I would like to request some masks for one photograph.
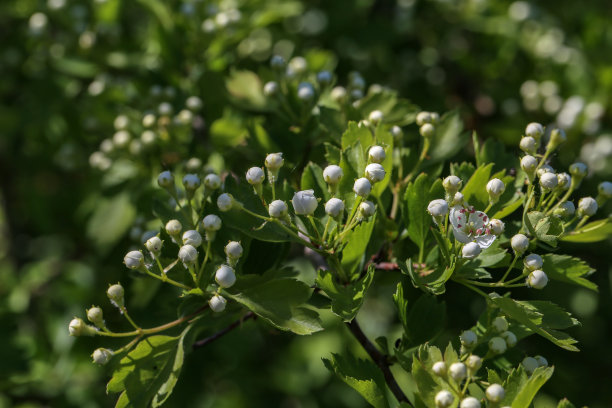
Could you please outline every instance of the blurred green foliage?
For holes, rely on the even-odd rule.
[[[245,88],[239,77],[249,70],[270,78],[267,62],[272,54],[307,56],[311,66],[334,70],[340,79],[357,69],[369,83],[388,86],[428,110],[458,109],[467,129],[475,129],[482,140],[492,138],[514,146],[520,135],[515,131],[529,121],[554,122],[567,129],[570,145],[596,173],[585,187],[594,191],[598,178],[612,175],[610,120],[612,77],[608,50],[612,45],[611,10],[607,1],[576,2],[566,1],[521,2],[384,0],[294,1],[270,0],[206,2],[97,0],[92,2],[61,0],[7,0],[0,3],[0,175],[2,209],[0,216],[0,320],[4,334],[0,339],[0,407],[95,407],[112,405],[115,397],[105,395],[106,374],[86,357],[97,346],[89,338],[77,343],[67,333],[66,324],[89,301],[104,305],[107,282],[128,281],[121,261],[125,248],[139,240],[142,232],[152,226],[135,214],[152,214],[152,176],[166,166],[196,156],[212,167],[243,170],[245,160],[262,154],[245,147],[243,128],[256,128],[261,152],[278,147],[257,121],[239,115],[232,105],[266,113],[260,94]],[[223,340],[191,354],[168,406],[259,407],[365,407],[359,395],[329,374],[321,359],[348,349],[361,357],[363,353],[340,326],[303,338],[272,330],[260,322],[249,323]],[[570,332],[583,346],[580,355],[551,348],[547,358],[557,368],[535,407],[552,407],[561,396],[592,407],[608,407],[611,399],[604,385],[612,382],[609,339],[612,334],[612,269],[606,255],[610,242],[595,245],[561,244],[597,270],[592,279],[599,287],[599,295],[552,281],[546,295],[578,316],[583,324]],[[201,132],[182,136],[179,130],[171,136],[188,138],[175,151],[169,142],[163,155],[157,150],[141,161],[131,161],[128,156],[115,158],[112,172],[104,173],[90,167],[88,157],[114,133],[113,121],[119,113],[137,118],[166,100],[178,107],[190,95],[199,95],[204,102]],[[401,330],[392,305],[386,301],[395,290],[394,280],[382,275],[370,291],[359,317],[369,337]],[[175,314],[175,299],[157,290],[157,285],[134,275],[127,289],[135,314],[144,324]],[[444,295],[461,307],[448,309],[447,332],[439,336],[441,344],[477,318],[484,305],[466,303],[465,289],[458,287]],[[534,350],[549,349],[544,339],[532,338],[525,346]],[[298,259],[293,266],[314,279],[314,269]],[[565,167],[572,158],[561,155],[553,159]],[[264,261],[251,254],[248,261],[255,267]],[[109,314],[106,320],[119,324],[119,314]]]

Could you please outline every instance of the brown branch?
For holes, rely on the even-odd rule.
[[[210,336],[203,339],[195,342],[192,346],[193,350],[204,346],[218,339],[231,331],[242,324],[246,320],[253,319],[257,316],[252,312],[248,312],[238,320],[231,324],[225,328],[215,333]]]
[[[380,352],[366,336],[355,319],[350,322],[346,323],[352,333],[382,372],[385,379],[385,381],[396,398],[400,403],[404,402],[410,406],[412,405],[397,383],[393,375],[390,370],[390,364],[386,355]]]

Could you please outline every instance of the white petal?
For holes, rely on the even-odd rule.
[[[475,242],[479,245],[480,248],[484,250],[492,245],[496,238],[496,236],[492,234],[488,235],[482,235],[478,237],[475,238]]]
[[[469,221],[474,224],[474,228],[477,230],[478,229],[484,229],[486,225],[489,220],[487,215],[483,212],[479,211],[475,211],[475,212],[470,214]],[[487,222],[484,221],[486,220]]]
[[[472,241],[470,237],[464,233],[464,232],[457,228],[453,228],[453,233],[455,237],[456,240],[462,243],[468,243]]]
[[[459,225],[465,225],[465,221],[466,221],[465,215],[460,212],[461,208],[459,208],[453,207],[450,212],[449,219],[449,220],[454,228],[459,228],[458,224]]]

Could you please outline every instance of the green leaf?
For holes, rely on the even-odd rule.
[[[305,307],[306,301],[310,298],[312,291],[310,287],[304,283],[295,279],[286,277],[288,270],[281,270],[276,273],[270,272],[262,276],[256,275],[244,275],[230,288],[224,291],[229,297],[243,305],[271,324],[279,329],[289,331],[302,335],[310,334],[322,330],[320,320],[317,312]]]
[[[566,333],[558,330],[566,329],[579,324],[577,320],[571,317],[571,315],[560,307],[550,302],[544,301],[517,301],[507,297],[502,297],[491,295],[490,298],[491,302],[496,305],[510,318],[525,326],[560,347],[570,351],[580,351],[574,344],[578,342]]]
[[[465,184],[470,178],[474,173],[476,169],[472,163],[468,162],[463,162],[459,164],[457,163],[450,163],[450,171],[451,175],[454,175],[460,178],[463,182]]]
[[[502,219],[510,215],[515,211],[522,206],[523,202],[523,197],[517,195],[515,200],[507,204],[502,208],[494,214],[492,218],[501,219]]]
[[[304,169],[301,179],[301,189],[304,190],[313,189],[316,197],[322,199],[325,203],[330,197],[327,185],[323,177],[323,170],[316,163],[309,162],[307,166]],[[322,208],[321,204],[318,208]]]
[[[565,399],[561,400],[557,406],[557,408],[576,408],[574,404],[571,403],[568,399],[564,398]]]
[[[336,280],[333,273],[327,270],[320,270],[316,279],[317,286],[323,290],[331,299],[332,303],[331,307],[333,312],[347,322],[352,320],[359,310],[364,300],[366,292],[370,286],[374,278],[375,266],[371,264],[366,274],[361,279],[351,282],[346,285]]]
[[[376,408],[386,408],[389,406],[386,396],[386,387],[382,374],[376,365],[372,362],[368,360],[357,359],[350,354],[343,356],[333,353],[330,359],[323,359],[326,368],[337,375],[346,383],[354,389],[366,399],[366,401]]]
[[[488,205],[489,197],[485,187],[491,178],[491,174],[494,163],[490,163],[477,169],[464,186],[462,191],[465,200],[477,208],[483,209]]]
[[[442,331],[446,317],[446,306],[444,302],[438,303],[435,296],[423,293],[409,309],[404,324],[406,347],[414,347],[433,339]]]
[[[325,157],[328,163],[331,164],[339,164],[341,160],[341,150],[335,146],[329,143],[324,143],[325,151]]]
[[[521,388],[512,402],[511,408],[529,408],[535,396],[539,390],[551,377],[554,371],[554,367],[539,367],[534,372],[526,383]]]
[[[368,221],[362,222],[356,227],[348,233],[344,241],[348,243],[346,245],[342,251],[342,258],[341,262],[343,268],[351,277],[364,259],[366,255],[366,250],[375,225],[378,214],[374,214]]]
[[[232,148],[242,143],[248,137],[248,131],[241,123],[241,119],[234,116],[230,111],[226,110],[221,118],[218,119],[213,122],[210,128],[210,138],[214,146],[220,148]]]
[[[535,235],[537,239],[550,245],[554,247],[557,245],[557,241],[559,237],[563,232],[563,223],[559,218],[554,216],[541,218],[535,225],[533,223]]]
[[[373,137],[371,132],[368,127],[363,126],[359,126],[358,123],[352,121],[348,123],[348,127],[346,131],[342,134],[341,143],[342,149],[344,150],[355,145],[358,141],[363,154],[369,146],[373,144]]]
[[[519,365],[518,367],[512,369],[508,375],[505,381],[501,384],[505,391],[505,396],[501,403],[506,405],[510,405],[514,400],[524,386],[528,382],[528,377],[524,370],[523,366]]]
[[[490,247],[485,250],[474,260],[469,263],[481,268],[496,267],[502,266],[507,263],[511,256],[505,249],[500,247],[500,243],[497,239]]]
[[[580,243],[589,243],[602,241],[612,237],[612,223],[609,218],[596,221],[589,223],[578,229],[570,232],[561,238],[562,241]]]
[[[431,184],[427,175],[423,173],[418,176],[415,181],[409,184],[406,189],[404,200],[407,204],[408,216],[406,221],[408,226],[407,229],[408,235],[413,242],[423,250],[429,228],[432,222],[432,217],[427,211],[427,207],[430,201],[429,191]]]
[[[226,81],[226,87],[229,93],[234,99],[236,103],[248,109],[260,110],[264,110],[267,104],[267,100],[263,92],[263,86],[259,77],[255,73],[245,70],[243,71],[234,71],[229,74],[229,77]]]
[[[543,256],[543,270],[549,278],[569,283],[576,284],[598,292],[598,288],[596,284],[583,277],[591,275],[594,271],[587,263],[579,259],[567,255],[547,254]]]
[[[136,214],[136,210],[131,202],[130,197],[127,193],[122,193],[109,199],[100,199],[96,208],[87,225],[87,235],[91,242],[102,251],[109,250],[127,231],[131,226]]]
[[[436,125],[436,129],[435,134],[431,142],[431,148],[429,153],[431,162],[443,161],[453,156],[461,150],[467,143],[469,139],[469,135],[467,132],[463,133],[463,123],[458,112],[454,110],[442,116],[440,123]]]
[[[179,337],[174,337],[162,335],[154,335],[141,340],[132,351],[120,360],[119,364],[107,386],[107,392],[112,393],[122,392],[115,407],[146,407],[150,406],[157,407],[164,403],[171,394],[180,374],[184,359],[184,339],[192,326],[188,326]]]
[[[439,295],[445,292],[445,284],[452,275],[454,269],[441,266],[435,269],[427,269],[426,267],[417,271],[412,264],[411,258],[405,261],[407,262],[399,262],[398,264],[402,272],[411,277],[414,286],[430,294]]]

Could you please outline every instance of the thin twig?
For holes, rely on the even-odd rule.
[[[202,347],[218,339],[231,331],[242,324],[243,322],[256,317],[256,315],[252,312],[248,312],[238,320],[231,324],[225,328],[217,332],[212,335],[201,340],[197,341],[193,344],[192,348],[195,349]]]
[[[399,402],[404,402],[412,407],[412,405],[397,383],[393,375],[390,370],[390,364],[386,355],[380,352],[370,341],[363,332],[355,318],[350,322],[346,323],[351,332],[382,372],[387,384],[394,395]]]

